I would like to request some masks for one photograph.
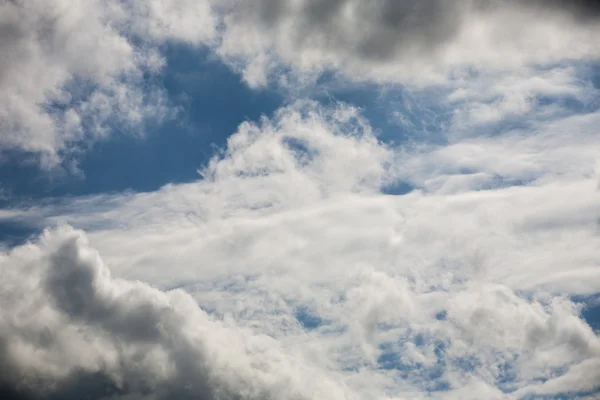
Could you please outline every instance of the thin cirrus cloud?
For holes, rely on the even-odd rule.
[[[147,75],[159,76],[165,65],[164,48],[174,42],[207,47],[253,88],[270,85],[285,93],[288,103],[268,117],[244,122],[200,169],[197,182],[167,185],[153,192],[45,199],[0,210],[0,222],[42,232],[17,246],[0,243],[0,394],[14,398],[183,399],[479,399],[584,398],[597,395],[600,381],[600,338],[586,312],[598,309],[599,174],[598,85],[589,74],[597,57],[598,10],[593,2],[528,1],[301,1],[147,2],[90,1],[70,4],[55,2],[3,2],[0,69],[1,150],[36,154],[42,166],[52,168],[119,130],[137,132],[177,113],[164,90],[145,81]],[[385,102],[396,90],[426,101],[426,109],[443,110],[446,119],[438,123],[411,101],[383,105],[391,120],[382,133],[362,110],[350,104],[302,99],[302,94],[356,88],[367,81]],[[408,130],[420,117],[423,126],[438,126],[433,138],[426,132],[399,144],[381,137],[394,137],[394,123]],[[404,195],[389,195],[401,184],[412,189]]]

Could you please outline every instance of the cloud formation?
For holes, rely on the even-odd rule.
[[[2,302],[24,312],[2,314],[4,341],[19,343],[9,358],[11,369],[28,373],[58,390],[92,373],[118,394],[167,396],[219,398],[215,393],[223,390],[225,398],[389,399],[400,398],[480,398],[499,399],[561,394],[574,397],[597,391],[600,339],[581,315],[583,305],[573,298],[600,293],[598,273],[598,173],[595,155],[597,113],[538,124],[533,132],[510,131],[493,137],[463,138],[447,148],[429,148],[414,158],[378,142],[371,128],[356,109],[342,104],[326,109],[315,103],[297,103],[258,123],[244,123],[203,171],[203,180],[185,185],[170,185],[155,193],[95,196],[13,213],[21,222],[31,216],[44,225],[70,224],[88,230],[87,236],[117,278],[113,278],[80,233],[65,228],[45,233],[41,240],[2,255]],[[420,189],[399,197],[380,193],[396,179],[408,180]],[[31,352],[40,345],[44,325],[57,335],[45,351]],[[8,386],[14,389],[26,384],[11,377]],[[172,392],[181,386],[190,392]],[[191,380],[201,385],[185,387]]]
[[[128,282],[112,278],[96,252],[89,247],[83,233],[64,228],[55,232],[46,232],[38,243],[15,249],[9,254],[3,254],[0,267],[5,275],[0,292],[3,306],[0,323],[2,387],[20,395],[44,398],[76,399],[86,395],[92,398],[176,398],[213,399],[221,398],[266,399],[313,398],[309,390],[327,390],[327,383],[324,379],[302,382],[298,379],[312,377],[293,374],[295,359],[282,353],[275,342],[268,337],[252,335],[213,319],[200,309],[191,297],[182,291],[161,292],[140,282]]]
[[[342,103],[324,106],[314,101],[294,101],[267,118],[243,123],[200,172],[198,182],[166,186],[153,193],[112,194],[49,200],[28,207],[0,210],[0,219],[46,231],[17,248],[0,247],[0,397],[131,399],[189,398],[212,399],[494,399],[593,395],[600,390],[600,336],[582,316],[600,291],[598,126],[597,85],[581,77],[586,62],[600,56],[598,10],[592,1],[360,1],[354,0],[118,1],[108,0],[71,3],[54,1],[4,2],[0,6],[0,152],[35,154],[43,166],[53,167],[120,126],[138,132],[147,118],[163,118],[173,111],[159,88],[145,86],[145,76],[158,74],[165,62],[161,50],[172,41],[209,47],[254,87],[276,83],[294,91],[330,71],[347,82],[382,82],[390,93],[404,84],[431,87],[448,118],[436,139],[385,145],[358,108]],[[406,107],[392,110],[400,122]],[[397,196],[399,187],[413,189]]]

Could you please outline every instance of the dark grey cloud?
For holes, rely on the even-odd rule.
[[[384,60],[395,57],[402,50],[408,48],[430,51],[452,39],[459,31],[464,21],[465,14],[471,11],[498,12],[507,6],[544,9],[560,12],[583,19],[590,20],[600,17],[600,3],[593,1],[531,0],[511,0],[507,1],[487,0],[465,0],[455,1],[433,0],[383,0],[374,2],[353,0],[306,0],[298,2],[283,0],[258,0],[249,2],[236,11],[248,16],[254,14],[268,28],[291,22],[295,24],[294,40],[296,44],[319,45],[335,51],[349,51],[356,52],[361,56],[378,60]],[[350,10],[355,17],[348,17]]]
[[[547,7],[562,12],[566,13],[585,20],[594,20],[600,18],[600,2],[591,0],[536,0],[529,2],[521,0],[520,3],[526,6],[530,4],[536,4],[540,7]]]
[[[293,4],[289,1],[273,0],[260,0],[246,3],[233,12],[248,17],[254,17],[268,29],[291,22],[296,27],[292,37],[297,46],[312,45],[326,48],[332,51],[346,51],[356,53],[368,58],[383,60],[393,57],[398,50],[409,45],[416,45],[420,47],[433,47],[451,38],[457,31],[465,4],[461,2],[449,2],[441,0],[408,1],[386,0],[371,2],[352,0],[306,0]]]

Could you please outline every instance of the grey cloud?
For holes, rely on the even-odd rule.
[[[64,231],[45,256],[32,261],[38,265],[25,265],[26,272],[16,272],[17,278],[0,288],[0,298],[5,309],[0,314],[0,373],[0,394],[9,399],[124,399],[128,398],[161,399],[171,398],[190,399],[281,399],[294,395],[293,389],[277,382],[285,377],[285,373],[270,377],[274,388],[254,378],[251,370],[228,370],[227,362],[244,367],[244,362],[216,360],[214,354],[220,350],[208,347],[205,335],[218,339],[218,325],[199,309],[189,295],[179,292],[161,292],[141,283],[124,282],[113,279],[95,252],[89,249],[80,235],[71,231]],[[25,281],[29,281],[31,291],[25,292]],[[235,331],[229,339],[241,338]],[[242,361],[246,354],[236,354]],[[8,280],[16,276],[4,276]]]
[[[600,4],[598,1],[590,0],[540,0],[529,2],[522,0],[519,2],[524,5],[532,4],[536,4],[541,7],[546,7],[557,10],[561,12],[566,13],[585,20],[591,20],[600,18]]]
[[[437,81],[458,68],[471,67],[493,69],[509,69],[517,66],[541,64],[566,59],[596,57],[600,51],[590,42],[598,28],[598,8],[594,2],[577,2],[571,3],[549,0],[522,1],[474,0],[451,1],[433,0],[385,0],[373,2],[357,0],[305,0],[295,1],[260,0],[254,1],[230,2],[230,8],[225,14],[224,40],[218,50],[223,57],[242,68],[246,80],[252,85],[259,86],[278,78],[270,75],[291,67],[293,77],[304,79],[327,70],[337,71],[354,80],[394,81],[421,80],[428,82]],[[573,40],[581,43],[579,50],[572,48]],[[548,39],[556,34],[561,40]],[[562,14],[569,18],[557,18]]]
[[[308,0],[300,2],[296,6],[287,1],[260,0],[246,3],[243,7],[232,12],[248,15],[254,15],[269,28],[286,23],[293,23],[296,28],[293,34],[293,39],[297,45],[313,45],[322,46],[332,51],[341,52],[355,52],[364,57],[383,60],[393,57],[399,50],[406,46],[433,47],[450,39],[457,31],[465,2],[449,2],[441,0],[409,1],[386,0],[375,2],[368,2],[352,0]],[[347,12],[351,12],[353,16],[345,17]]]
[[[458,33],[468,11],[497,12],[511,2],[491,0],[465,0],[449,2],[442,0],[387,0],[372,2],[353,0],[306,0],[299,2],[293,2],[282,0],[260,0],[247,3],[238,12],[251,15],[255,12],[267,27],[292,22],[298,27],[293,36],[298,44],[310,44],[310,40],[318,41],[322,45],[336,51],[356,51],[362,56],[379,60],[384,60],[396,56],[398,52],[407,47],[430,51],[450,40]],[[532,1],[512,0],[512,4],[519,7],[539,7],[555,10],[583,18],[596,18],[600,16],[600,7],[597,2],[591,1],[536,0]],[[347,17],[349,10],[353,12],[356,17]]]

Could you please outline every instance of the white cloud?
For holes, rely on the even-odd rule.
[[[144,72],[156,72],[165,63],[155,46],[168,40],[179,40],[198,45],[210,40],[214,33],[214,23],[209,5],[206,1],[190,2],[183,4],[171,2],[139,2],[99,1],[72,2],[60,0],[44,1],[33,0],[28,2],[6,1],[0,5],[0,52],[0,151],[15,150],[36,155],[43,166],[54,167],[72,152],[86,147],[95,140],[109,135],[115,127],[115,119],[126,130],[139,131],[140,124],[151,118],[159,120],[169,113],[168,102],[159,88],[146,88],[142,83]],[[134,44],[133,35],[140,36],[141,44]]]
[[[556,65],[546,68],[523,68],[501,73],[485,72],[475,76],[466,76],[455,80],[446,100],[454,110],[454,129],[463,133],[480,132],[484,127],[500,123],[508,124],[517,122],[543,120],[565,116],[568,111],[563,108],[566,101],[578,102],[583,109],[597,95],[597,91],[582,75],[586,72],[586,68],[578,68],[571,65]]]
[[[531,120],[528,128],[500,131],[495,134],[464,138],[459,135],[449,135],[452,139],[449,144],[442,146],[430,146],[418,152],[402,152],[397,165],[398,175],[416,186],[429,192],[446,193],[464,192],[474,189],[482,189],[519,184],[541,184],[562,181],[565,185],[581,179],[593,179],[597,174],[598,149],[600,145],[597,134],[600,121],[600,113],[596,112],[536,123]]]
[[[48,303],[49,315],[62,316],[61,335],[86,327],[68,351],[51,346],[48,355],[30,356],[27,349],[37,335],[4,329],[6,340],[24,340],[19,367],[61,383],[52,366],[69,361],[69,351],[78,352],[75,365],[115,379],[149,380],[168,393],[170,383],[188,379],[177,374],[177,362],[131,361],[137,346],[134,320],[144,317],[145,299],[153,298],[149,312],[164,303],[176,308],[156,317],[165,322],[174,338],[187,337],[185,352],[210,361],[206,369],[184,364],[194,374],[208,373],[217,383],[236,393],[244,387],[282,399],[289,394],[281,388],[291,387],[300,398],[499,398],[595,390],[595,376],[589,367],[600,360],[600,339],[579,316],[580,309],[568,296],[600,293],[598,231],[596,114],[579,115],[561,121],[540,122],[532,132],[512,131],[491,137],[461,139],[445,149],[430,149],[413,159],[379,143],[355,108],[339,105],[326,110],[314,103],[300,103],[280,110],[273,119],[243,124],[228,142],[228,148],[203,170],[205,178],[192,184],[167,186],[154,193],[87,197],[20,211],[3,211],[3,218],[42,220],[43,224],[69,223],[87,230],[87,236],[117,278],[108,279],[106,272],[90,274],[103,284],[78,303],[89,284],[82,278],[66,286],[45,284],[65,253],[69,276],[91,276],[80,271],[107,271],[79,235],[68,230],[45,234],[40,244],[31,244],[2,256],[3,296],[24,309],[38,297],[64,295],[72,301]],[[494,185],[480,191],[476,179],[468,179],[453,190],[426,185],[443,171],[447,173],[446,185],[463,175],[466,167],[470,174],[524,180],[523,186]],[[401,196],[385,196],[378,191],[394,178],[407,179],[428,189]],[[171,359],[180,352],[160,335],[150,340],[148,357]],[[35,332],[45,312],[43,307],[35,319],[15,319],[21,332]],[[135,280],[166,290],[177,286],[189,293],[212,317],[199,310],[185,295],[159,292]],[[68,248],[92,255],[74,257]],[[102,336],[104,331],[118,333],[113,340]],[[98,341],[95,348],[85,340]],[[142,319],[140,325],[155,326]]]

